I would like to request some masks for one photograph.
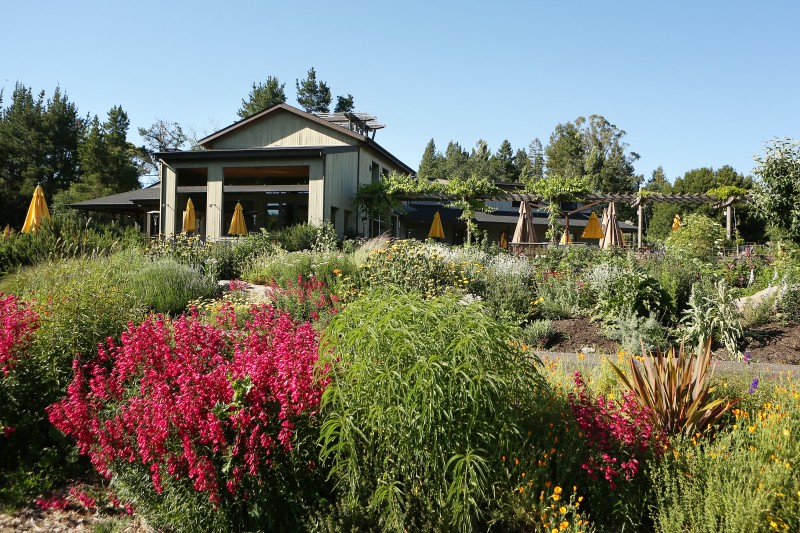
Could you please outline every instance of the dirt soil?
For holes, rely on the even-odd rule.
[[[796,323],[791,324],[772,323],[745,331],[746,339],[741,347],[742,351],[751,351],[751,361],[755,363],[774,363],[796,365],[800,364],[800,324]],[[616,354],[619,349],[618,344],[602,336],[598,325],[585,318],[570,319],[553,321],[554,327],[560,334],[556,342],[550,345],[547,349],[554,352],[575,353],[579,352],[585,347],[594,348],[597,353]],[[722,360],[731,360],[730,355],[723,347],[715,351],[715,355]]]

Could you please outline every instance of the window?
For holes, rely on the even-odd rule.
[[[371,179],[372,183],[378,182],[380,177],[380,166],[374,161],[373,160],[370,167],[371,173]]]
[[[337,221],[339,209],[338,207],[331,206],[330,211],[330,221],[334,228],[335,230],[337,227]]]

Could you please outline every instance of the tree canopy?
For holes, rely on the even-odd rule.
[[[788,238],[800,244],[800,142],[789,139],[774,139],[765,146],[765,153],[756,158],[757,167],[754,172],[758,178],[758,186],[756,190],[756,208],[761,217],[766,220],[771,231],[777,236]]]
[[[311,67],[308,72],[306,78],[302,80],[296,80],[297,100],[299,104],[306,112],[313,113],[326,113],[330,111],[331,97],[330,87],[323,81],[317,81],[315,68]]]
[[[268,76],[265,82],[253,83],[252,88],[247,98],[242,100],[242,106],[237,112],[240,118],[244,118],[276,105],[286,102],[286,96],[284,91],[285,83],[280,83],[278,78],[273,76]]]

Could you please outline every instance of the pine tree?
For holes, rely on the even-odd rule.
[[[301,81],[296,79],[297,100],[299,104],[306,112],[313,113],[326,113],[330,111],[331,96],[330,89],[325,82],[317,82],[315,69],[312,67],[308,72],[306,78]]]
[[[536,137],[530,144],[528,148],[528,156],[531,162],[531,169],[530,178],[535,181],[543,178],[545,169],[545,154],[540,140]]]
[[[242,107],[236,112],[240,118],[244,118],[276,105],[287,102],[284,90],[285,84],[280,83],[277,77],[268,76],[265,83],[253,83],[252,88],[247,99],[242,99]]]
[[[418,174],[418,178],[430,180],[438,178],[443,159],[442,155],[436,151],[435,141],[431,138],[424,151],[419,167]]]
[[[474,175],[481,179],[487,179],[490,181],[496,181],[497,174],[494,169],[491,160],[492,155],[487,142],[480,138],[476,143],[475,148],[472,149],[469,159],[468,169],[469,173]]]
[[[516,175],[514,163],[514,153],[511,145],[509,141],[505,139],[496,153],[492,158],[493,173],[496,181],[505,182],[512,182],[516,180]]]
[[[354,97],[349,93],[346,97],[342,96],[337,96],[337,102],[334,111],[338,113],[351,112],[354,110]]]
[[[457,142],[449,141],[441,167],[441,178],[446,179],[452,179],[461,178],[466,179],[470,174],[469,164],[470,158],[469,154]]]

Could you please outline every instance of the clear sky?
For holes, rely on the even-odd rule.
[[[538,137],[545,146],[556,124],[597,113],[626,132],[629,149],[641,155],[635,170],[646,177],[660,164],[671,180],[693,167],[730,165],[747,175],[754,168],[753,158],[773,136],[800,138],[800,3],[795,1],[561,1],[539,2],[401,1],[395,2],[241,1],[43,1],[0,3],[0,81],[7,106],[16,81],[49,95],[59,84],[82,113],[104,115],[114,105],[122,105],[131,120],[131,141],[141,144],[135,130],[159,119],[174,121],[201,137],[237,120],[236,112],[254,82],[273,74],[286,84],[287,103],[295,105],[295,83],[313,66],[335,95],[353,93],[357,110],[370,112],[387,126],[375,140],[416,169],[427,141],[432,138],[442,152],[451,139],[470,149],[482,137],[494,152],[506,137],[516,151]]]

